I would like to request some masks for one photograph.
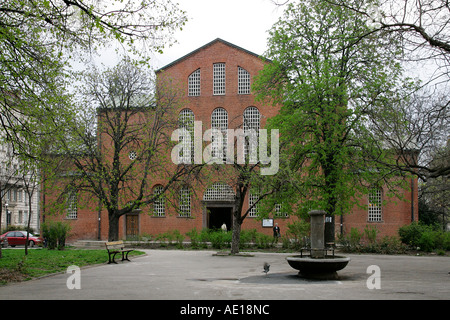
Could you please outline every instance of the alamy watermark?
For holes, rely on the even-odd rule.
[[[367,288],[371,290],[376,289],[381,289],[381,270],[379,266],[375,265],[370,265],[369,267],[368,265],[366,272],[367,274],[371,274],[367,280],[366,283]]]
[[[79,267],[75,265],[72,265],[67,268],[66,273],[70,275],[67,280],[66,282],[67,288],[71,290],[76,289],[81,289],[81,272]]]
[[[247,163],[254,164],[258,163],[262,164],[260,171],[261,175],[275,175],[279,169],[279,129],[272,129],[270,133],[270,152],[268,152],[268,131],[265,129],[256,130],[252,129],[245,130],[241,129],[231,129],[221,130],[214,128],[208,129],[202,134],[202,121],[194,121],[193,131],[185,128],[176,129],[172,134],[171,140],[180,142],[172,149],[171,156],[172,162],[176,164],[200,164],[204,163],[209,164],[234,164],[232,163],[243,164]],[[212,142],[202,150],[203,142]],[[237,144],[235,149],[235,139]]]

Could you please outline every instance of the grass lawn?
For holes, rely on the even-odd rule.
[[[73,265],[80,267],[91,265],[104,263],[108,261],[108,255],[106,250],[93,250],[71,249],[59,250],[37,249],[29,249],[26,257],[24,253],[24,249],[2,249],[2,257],[0,260],[0,285],[5,284],[9,282],[22,281],[54,273],[66,271],[68,266]],[[134,250],[128,256],[145,254],[143,252]]]

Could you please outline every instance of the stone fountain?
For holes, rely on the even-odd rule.
[[[325,227],[325,211],[319,210],[314,210],[309,212],[311,219],[311,247],[307,250],[311,253],[308,255],[304,255],[302,250],[301,255],[291,256],[286,258],[290,266],[299,271],[299,276],[312,279],[338,279],[337,271],[341,270],[346,267],[351,258],[334,255],[334,250],[332,255],[327,254],[328,251],[325,245],[324,235]]]

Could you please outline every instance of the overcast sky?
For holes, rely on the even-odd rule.
[[[156,69],[160,68],[183,56],[217,38],[220,38],[257,54],[265,54],[268,35],[267,32],[282,14],[284,7],[279,8],[269,0],[173,0],[179,3],[179,7],[186,12],[189,20],[183,30],[176,33],[174,38],[179,42],[170,48],[165,49],[163,55],[157,55],[153,60],[152,66]]]

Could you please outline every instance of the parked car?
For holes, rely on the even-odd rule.
[[[25,245],[25,243],[27,239],[27,232],[25,231],[9,231],[0,236],[0,242],[4,243],[5,239],[7,241],[7,245],[9,245],[13,247],[17,245]],[[34,245],[38,245],[43,243],[43,239],[39,237],[32,235],[34,234],[29,233],[28,239],[28,243],[30,247],[33,247]]]

